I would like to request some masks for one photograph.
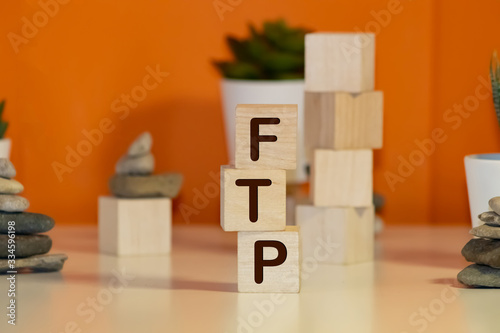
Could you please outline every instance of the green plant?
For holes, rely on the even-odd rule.
[[[308,30],[301,28],[290,28],[284,20],[278,20],[274,22],[265,22],[261,30],[257,30],[252,24],[249,24],[250,37],[243,39],[239,39],[235,37],[231,36],[226,37],[227,43],[234,57],[234,61],[214,61],[214,64],[225,78],[242,79],[269,80],[294,79],[300,79],[304,77],[304,37]]]
[[[0,139],[3,138],[4,138],[4,136],[9,124],[8,122],[3,121],[3,113],[5,104],[5,100],[2,100],[0,103]]]
[[[494,105],[498,121],[500,126],[500,64],[499,60],[497,56],[497,51],[495,50],[491,58],[490,65],[490,77],[492,88],[492,93]]]

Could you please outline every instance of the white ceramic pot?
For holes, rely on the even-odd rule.
[[[0,139],[0,158],[6,158],[10,159],[11,143],[11,139],[9,138],[2,138],[4,139]]]
[[[304,80],[247,80],[223,79],[221,85],[227,146],[230,164],[234,164],[235,124],[235,109],[237,104],[298,104],[298,125],[297,148],[297,168],[295,171],[287,172],[287,182],[300,183],[307,181],[304,145]]]
[[[500,196],[500,153],[493,154],[483,154],[469,155],[465,157],[465,167],[471,217],[473,227],[479,226],[481,223],[477,216],[481,213],[490,210],[488,202],[492,197]]]

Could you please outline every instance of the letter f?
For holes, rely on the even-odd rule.
[[[252,118],[250,124],[250,131],[251,147],[250,156],[252,161],[257,161],[259,158],[259,142],[276,142],[278,138],[274,135],[259,135],[259,127],[262,123],[262,125],[275,125],[280,123],[280,118]]]

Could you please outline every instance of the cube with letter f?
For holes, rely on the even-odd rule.
[[[241,104],[236,106],[236,133],[235,156],[235,167],[238,169],[269,169],[292,170],[296,168],[297,132],[297,105],[285,104]]]

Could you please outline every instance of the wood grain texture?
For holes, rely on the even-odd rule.
[[[329,91],[342,91],[356,93],[364,91],[370,91],[374,89],[375,51],[375,35],[371,33],[312,33],[305,36],[305,87],[306,91],[322,92]]]
[[[224,231],[278,231],[285,230],[286,222],[286,170],[237,169],[227,166],[221,166],[221,226]],[[270,179],[272,183],[270,186],[262,186],[258,188],[258,219],[255,223],[250,221],[249,207],[250,201],[249,187],[245,186],[237,186],[235,182],[239,179]]]
[[[315,206],[343,206],[364,207],[372,205],[373,189],[373,154],[372,150],[336,150],[316,149],[314,155],[311,171],[311,200]]]
[[[236,109],[236,131],[235,154],[235,167],[239,169],[276,169],[291,170],[296,169],[297,133],[297,105],[293,104],[239,104]],[[281,121],[277,124],[259,125],[259,134],[265,136],[276,136],[278,141],[272,142],[259,142],[259,158],[255,162],[251,158],[251,121],[255,118],[277,118]]]
[[[165,198],[127,199],[112,197],[100,196],[99,201],[98,223],[99,233],[99,252],[116,255],[132,255],[163,254],[170,253],[171,249],[171,240],[172,206],[171,199]]]
[[[380,90],[355,94],[343,92],[305,92],[305,143],[307,155],[310,161],[314,149],[321,148],[339,150],[344,149],[373,149],[382,148],[383,138],[383,94]]]
[[[374,206],[357,208],[351,207],[317,207],[310,205],[298,205],[296,209],[297,224],[300,228],[300,232],[303,260],[311,258],[319,262],[324,262],[334,264],[349,264],[372,261],[374,254]]]
[[[287,226],[284,231],[272,232],[238,232],[238,292],[245,292],[298,293],[300,290],[300,253],[299,228],[295,226]],[[287,253],[286,259],[281,265],[272,267],[264,267],[263,276],[263,281],[259,284],[255,282],[255,243],[261,240],[266,240],[279,241],[285,245]],[[265,248],[263,254],[264,260],[272,260],[277,257],[278,251],[274,248]]]

